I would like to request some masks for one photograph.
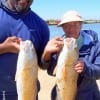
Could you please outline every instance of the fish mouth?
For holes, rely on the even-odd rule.
[[[31,41],[29,40],[24,40],[26,41],[21,41],[20,44],[20,48],[24,49],[31,48],[33,46]]]
[[[64,45],[66,45],[69,49],[73,49],[77,48],[77,43],[75,38],[65,38],[64,41]]]

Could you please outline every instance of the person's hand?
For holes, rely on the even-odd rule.
[[[74,68],[75,71],[80,74],[81,73],[84,71],[84,62],[83,61],[79,59],[75,65]]]
[[[61,49],[63,45],[63,38],[59,37],[54,37],[56,38],[51,39],[47,44],[45,48],[43,53],[42,58],[43,59],[46,61],[49,61],[51,59],[51,55],[54,53],[56,53],[60,52]]]
[[[6,52],[14,53],[18,53],[20,49],[20,46],[19,46],[21,39],[15,36],[11,36],[13,37],[9,37],[1,44],[0,44],[2,48],[2,51],[0,53],[8,53]]]

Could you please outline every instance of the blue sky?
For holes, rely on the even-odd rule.
[[[32,5],[31,7],[33,11],[34,11],[40,16],[44,19],[61,19],[62,15],[67,11],[71,10],[75,10],[77,11],[82,15],[83,19],[100,19],[100,0],[34,0]]]

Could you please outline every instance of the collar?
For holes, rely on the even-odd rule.
[[[83,46],[84,42],[84,37],[80,34],[77,40],[78,49],[79,49]]]

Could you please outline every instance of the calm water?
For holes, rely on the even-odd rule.
[[[52,38],[56,36],[60,36],[64,34],[64,33],[61,27],[58,27],[54,25],[50,25],[49,27],[50,31],[50,38]],[[97,23],[93,24],[83,24],[82,29],[90,29],[98,33],[99,41],[100,39],[100,23]]]

